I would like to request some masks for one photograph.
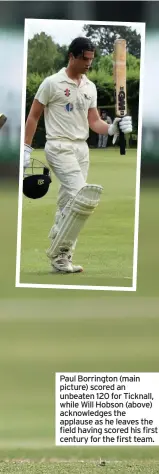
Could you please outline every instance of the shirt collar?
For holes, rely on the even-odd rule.
[[[65,67],[63,68],[59,71],[60,79],[59,83],[60,82],[61,82],[65,81],[72,84],[76,84],[75,83],[71,78],[69,78],[66,72],[66,68]],[[84,84],[89,83],[89,80],[86,75],[82,75],[81,83],[80,86],[83,86]]]

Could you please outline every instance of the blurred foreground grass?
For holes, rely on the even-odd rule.
[[[157,371],[159,363],[158,336],[159,332],[159,320],[156,313],[150,316],[147,309],[146,315],[140,314],[138,305],[130,313],[128,305],[123,316],[125,302],[123,297],[120,307],[107,300],[107,309],[95,313],[88,309],[88,302],[81,307],[82,313],[76,312],[76,305],[72,303],[70,297],[66,311],[58,312],[61,304],[38,301],[31,306],[31,301],[24,300],[25,311],[21,303],[21,313],[12,318],[12,313],[7,319],[1,316],[0,349],[1,370],[0,374],[1,384],[0,400],[1,412],[0,441],[1,457],[38,457],[70,458],[75,456],[80,459],[99,456],[104,456],[108,459],[130,458],[131,449],[135,458],[140,458],[142,452],[143,457],[148,459],[152,450],[154,455],[158,458],[159,450],[152,448],[133,448],[129,447],[121,448],[112,447],[104,448],[89,448],[85,447],[77,448],[59,448],[54,446],[54,374],[61,371],[68,372],[76,371],[97,372],[116,372]],[[131,298],[130,305],[134,302]],[[15,311],[14,305],[11,312]]]
[[[60,474],[100,474],[102,469],[102,474],[117,474],[122,472],[122,474],[158,474],[159,470],[159,465],[156,461],[144,462],[131,461],[127,462],[109,462],[102,466],[97,462],[62,462],[52,461],[48,462],[44,461],[38,462],[32,462],[28,461],[21,462],[15,461],[2,463],[0,467],[0,472],[7,474],[17,474],[18,471],[22,474],[26,474],[29,472],[32,474],[49,474],[53,473]]]
[[[158,371],[159,363],[159,325],[158,310],[159,306],[158,289],[158,279],[159,257],[158,248],[159,226],[158,218],[159,196],[157,183],[143,183],[141,192],[138,279],[138,288],[136,293],[102,292],[27,289],[15,288],[16,236],[17,212],[17,186],[7,182],[1,186],[0,196],[1,202],[0,214],[1,230],[0,315],[0,379],[1,383],[0,400],[1,417],[0,438],[0,458],[57,458],[96,459],[101,456],[107,459],[159,459],[159,447],[150,447],[70,448],[54,447],[54,412],[53,407],[54,371],[151,371]],[[156,472],[152,462],[150,473]],[[143,472],[138,469],[131,472]]]

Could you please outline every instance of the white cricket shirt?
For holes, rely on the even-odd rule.
[[[46,139],[69,139],[73,141],[78,140],[87,140],[89,135],[88,112],[89,108],[93,108],[97,107],[97,92],[95,84],[88,79],[86,75],[83,75],[79,86],[71,79],[67,75],[65,68],[62,68],[59,72],[45,79],[40,86],[35,96],[36,99],[45,106],[44,111],[44,115],[46,134]]]

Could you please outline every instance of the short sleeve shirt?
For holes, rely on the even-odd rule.
[[[44,116],[46,132],[46,139],[61,139],[59,138],[69,139],[73,141],[78,140],[87,140],[89,135],[88,112],[89,108],[97,108],[97,92],[95,84],[88,79],[86,75],[83,75],[79,86],[72,80],[68,77],[65,68],[63,68],[57,73],[46,78],[41,84],[35,96],[36,99],[45,106],[44,111]]]

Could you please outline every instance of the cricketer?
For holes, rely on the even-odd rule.
[[[124,134],[132,132],[132,120],[130,116],[126,116],[121,119],[117,117],[112,124],[108,124],[100,118],[97,108],[97,92],[95,84],[86,77],[94,57],[95,48],[91,41],[83,36],[73,39],[68,49],[68,65],[57,73],[45,78],[41,84],[35,96],[26,122],[24,152],[24,168],[29,167],[32,149],[32,142],[40,117],[44,111],[46,137],[45,152],[48,163],[60,183],[57,201],[57,207],[54,224],[51,229],[49,235],[51,245],[47,252],[51,264],[51,268],[54,273],[74,273],[83,271],[82,265],[73,265],[72,258],[78,235],[86,220],[98,204],[102,190],[101,186],[87,184],[87,179],[89,164],[89,151],[87,141],[89,134],[89,127],[98,134],[114,136],[113,141],[117,138],[120,129]]]

